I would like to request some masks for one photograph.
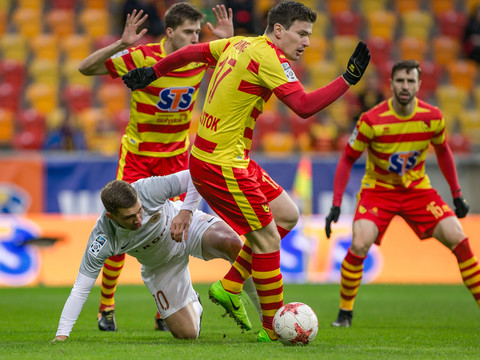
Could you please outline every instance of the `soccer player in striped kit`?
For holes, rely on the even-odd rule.
[[[212,285],[209,291],[210,298],[224,307],[242,327],[249,328],[249,321],[242,310],[242,303],[237,299],[242,289],[243,279],[251,275],[257,289],[262,309],[263,327],[257,336],[257,341],[268,342],[278,339],[272,328],[272,320],[275,313],[283,304],[283,283],[280,268],[280,241],[296,224],[299,216],[297,207],[287,193],[249,156],[255,124],[272,93],[299,115],[303,117],[310,117],[334,101],[360,80],[368,64],[370,57],[366,44],[360,42],[347,64],[347,71],[323,88],[307,93],[291,68],[289,62],[298,60],[309,45],[309,39],[317,13],[297,1],[286,1],[278,4],[269,11],[265,34],[257,37],[245,37],[241,36],[185,47],[157,63],[150,68],[133,70],[123,77],[125,83],[133,90],[144,88],[152,81],[191,61],[208,62],[217,66],[210,82],[190,160],[190,170],[193,181],[198,191],[216,213],[221,217],[238,233],[247,239],[237,259],[228,273],[221,281]]]
[[[391,86],[394,96],[361,115],[337,166],[334,181],[333,205],[326,219],[325,231],[328,238],[331,234],[331,222],[338,222],[342,197],[348,182],[353,164],[367,149],[367,162],[354,216],[352,243],[342,264],[341,273],[340,306],[338,317],[331,325],[337,327],[350,327],[352,323],[353,307],[363,274],[363,263],[372,244],[380,245],[389,223],[396,214],[403,217],[420,239],[434,237],[453,252],[458,262],[462,278],[480,306],[480,267],[470,248],[468,239],[458,219],[466,216],[469,210],[468,202],[463,198],[452,153],[446,139],[444,119],[441,110],[415,97],[421,82],[421,68],[416,60],[405,60],[395,63],[391,73]],[[439,166],[449,185],[456,211],[450,208],[431,185],[425,170],[425,160],[430,143],[434,148]]]
[[[116,179],[132,182],[150,176],[167,175],[188,168],[189,131],[192,111],[196,100],[200,83],[208,67],[207,63],[195,63],[184,67],[156,81],[143,91],[132,93],[130,104],[130,120],[122,138]],[[139,67],[150,66],[167,55],[185,46],[198,43],[201,26],[204,16],[200,10],[187,3],[178,3],[171,6],[165,14],[166,35],[160,42],[132,47],[148,30],[137,31],[148,17],[140,10],[128,15],[121,39],[93,53],[83,60],[78,69],[85,75],[110,75],[114,78],[124,75],[130,70]],[[125,261],[125,253],[107,258],[102,274],[101,296],[98,317],[99,330],[110,331],[116,330],[114,293]],[[216,37],[223,38],[233,35],[232,13],[222,5],[218,5],[213,9],[217,24],[216,28],[207,23],[210,30]],[[161,330],[168,330],[157,312],[154,328]]]

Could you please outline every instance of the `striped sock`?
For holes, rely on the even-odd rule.
[[[241,292],[243,287],[244,281],[251,277],[251,273],[252,251],[249,241],[245,239],[244,245],[237,256],[229,271],[221,281],[222,285],[224,289],[232,293],[237,294]]]
[[[473,295],[478,306],[480,306],[480,268],[479,264],[470,247],[469,243],[468,238],[464,238],[452,251],[456,257],[458,262],[462,278],[464,283],[472,294]]]
[[[120,275],[124,265],[125,259],[125,254],[120,254],[109,257],[105,262],[102,273],[101,295],[99,311],[103,311],[107,308],[114,309],[115,305],[114,295],[118,281]]]
[[[268,330],[273,330],[272,323],[273,318],[276,312],[283,304],[283,281],[280,269],[280,251],[264,254],[252,253],[252,275],[259,298],[261,306],[263,318],[263,327]]]
[[[340,309],[347,310],[353,310],[354,301],[358,291],[361,281],[363,274],[363,264],[365,257],[361,257],[352,253],[349,248],[347,254],[342,264],[341,270]]]

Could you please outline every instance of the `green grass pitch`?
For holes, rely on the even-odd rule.
[[[308,304],[315,310],[319,320],[319,332],[314,342],[304,347],[286,347],[279,343],[255,343],[255,333],[262,327],[252,304],[248,305],[254,327],[253,331],[242,332],[229,317],[222,317],[222,308],[210,302],[207,295],[208,285],[200,284],[194,285],[202,299],[204,310],[201,337],[197,340],[176,340],[170,334],[154,331],[154,303],[145,286],[129,286],[119,284],[116,297],[116,317],[119,331],[114,333],[100,332],[97,328],[96,319],[99,297],[99,287],[94,287],[67,342],[52,344],[61,311],[71,288],[0,288],[0,359],[241,359],[447,359],[480,359],[480,312],[471,295],[462,285],[441,286],[423,285],[361,285],[356,303],[354,321],[351,329],[333,328],[329,325],[335,318],[337,313],[339,285],[285,285],[284,302],[300,301]]]

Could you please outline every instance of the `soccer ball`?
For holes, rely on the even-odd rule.
[[[285,345],[306,345],[315,339],[318,331],[318,320],[314,311],[306,304],[299,302],[292,302],[281,307],[276,313],[273,319],[273,328],[278,337],[280,342]]]

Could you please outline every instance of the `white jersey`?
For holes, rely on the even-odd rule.
[[[115,222],[107,217],[104,210],[99,217],[89,239],[86,250],[82,259],[78,275],[71,293],[64,306],[57,331],[57,335],[69,335],[93,286],[98,275],[108,257],[122,253],[127,253],[136,258],[142,265],[142,272],[148,272],[162,266],[176,257],[185,257],[186,241],[177,242],[171,238],[170,227],[173,219],[182,208],[194,212],[201,198],[191,181],[190,174],[188,170],[162,177],[152,177],[139,180],[132,185],[137,191],[143,210],[142,226],[137,230],[133,231],[122,228]],[[173,202],[168,199],[188,191],[184,202]],[[192,229],[189,237],[201,238],[201,233]],[[203,219],[203,213],[196,211],[196,219]],[[213,224],[213,221],[208,221],[208,225]]]
[[[126,253],[136,258],[143,266],[152,267],[160,266],[185,249],[185,242],[176,242],[171,238],[170,228],[172,220],[178,213],[181,202],[172,202],[167,199],[181,193],[180,184],[175,174],[163,177],[152,177],[140,180],[132,184],[137,192],[143,208],[143,214],[142,225],[139,229],[134,231],[122,228],[118,224],[107,217],[105,209],[98,220],[90,236],[85,253],[82,260],[79,271],[86,276],[96,278],[103,267],[105,260],[113,255]]]

